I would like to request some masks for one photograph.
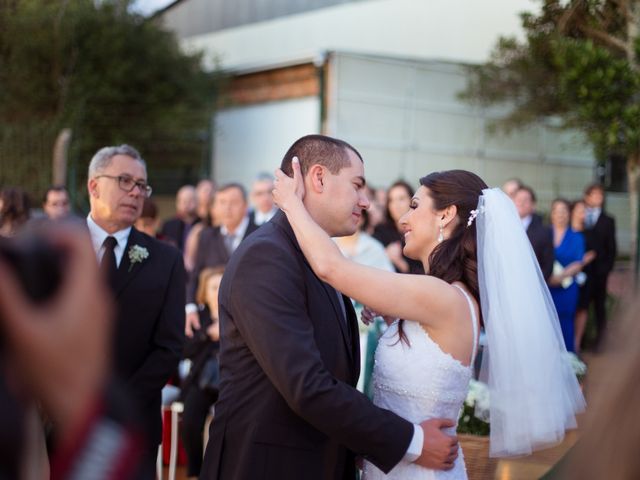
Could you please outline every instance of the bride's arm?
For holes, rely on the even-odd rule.
[[[464,299],[450,284],[431,276],[393,273],[362,265],[345,258],[326,232],[316,223],[306,209],[302,201],[304,187],[299,165],[296,161],[292,162],[294,178],[290,178],[280,171],[276,172],[277,179],[274,198],[279,207],[285,212],[303,252],[317,276],[344,294],[384,315],[418,321],[432,327],[437,327],[459,313],[464,314],[468,308]]]

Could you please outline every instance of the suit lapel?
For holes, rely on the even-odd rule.
[[[321,283],[326,293],[333,308],[335,314],[334,316],[339,326],[345,346],[349,354],[349,356],[353,361],[353,356],[351,336],[349,332],[349,318],[344,318],[341,307],[338,303],[338,292],[333,287],[318,279]],[[347,307],[345,304],[345,314],[347,311]],[[340,293],[340,298],[345,298],[341,295]],[[307,263],[305,258],[305,263]]]
[[[348,314],[346,319],[343,318],[342,309],[338,303],[338,298],[337,291],[331,286],[322,281],[316,276],[300,248],[294,233],[285,215],[282,211],[278,211],[270,221],[282,228],[291,241],[297,251],[300,252],[300,256],[305,264],[314,275],[317,280],[321,283],[330,303],[333,307],[335,320],[339,326],[344,343],[350,359],[352,360],[352,364],[354,364],[354,356],[357,357],[359,363],[359,355],[354,355],[352,339],[349,331],[350,327],[349,314],[349,309],[353,310],[349,300],[348,305],[345,302],[345,312]],[[342,299],[346,297],[341,295]],[[356,329],[353,334],[356,335]]]
[[[128,253],[133,246],[139,246],[145,248],[149,251],[149,244],[144,236],[134,228],[132,227],[122,259],[119,266],[113,287],[116,298],[117,298],[126,286],[138,273],[144,266],[145,263],[150,259],[148,258],[139,262],[132,263]]]

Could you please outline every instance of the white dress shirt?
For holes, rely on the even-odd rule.
[[[105,249],[103,244],[108,235],[116,238],[117,244],[114,248],[114,252],[117,266],[119,267],[124,254],[130,232],[131,232],[131,226],[111,234],[107,232],[94,221],[89,213],[87,219],[87,223],[91,238],[92,243],[97,256],[98,263],[100,263],[104,254]]]

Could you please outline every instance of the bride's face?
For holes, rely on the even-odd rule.
[[[407,257],[425,262],[437,244],[437,240],[443,215],[443,213],[435,210],[433,201],[426,187],[421,186],[416,192],[411,201],[409,210],[400,219],[400,224],[403,229],[405,241],[404,253]]]

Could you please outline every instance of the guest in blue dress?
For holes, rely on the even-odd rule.
[[[567,350],[575,353],[574,321],[579,295],[579,286],[575,280],[575,275],[582,270],[585,251],[585,244],[583,235],[572,230],[570,226],[570,203],[563,199],[555,199],[552,204],[550,217],[553,232],[555,260],[553,273],[549,281],[551,294],[557,311],[563,336]]]

